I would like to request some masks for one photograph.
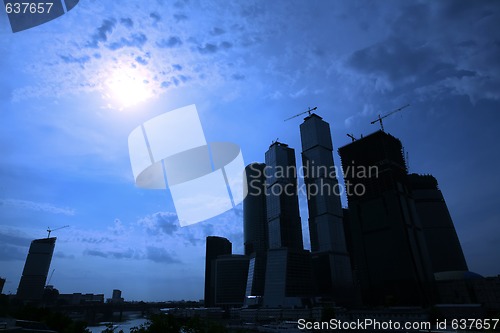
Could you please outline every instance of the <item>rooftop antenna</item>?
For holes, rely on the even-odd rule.
[[[347,136],[351,138],[352,142],[356,141],[357,140],[354,136],[353,134],[346,134]]]
[[[47,238],[51,238],[50,237],[51,232],[65,228],[69,227],[69,225],[65,225],[67,226],[63,226],[55,229],[50,229],[50,228],[49,226],[47,230],[48,234]]]
[[[311,110],[310,106],[307,111],[302,112],[291,117],[284,120],[285,121],[287,121],[294,118],[306,113],[309,113],[310,116],[311,112],[317,110],[317,107],[312,108]]]
[[[377,122],[379,122],[381,127],[381,130],[384,131],[383,121],[381,121],[385,118],[410,106],[410,104],[407,104],[403,106],[388,113],[382,116],[379,114],[377,119],[376,119],[373,121],[371,121],[371,124],[373,124]]]

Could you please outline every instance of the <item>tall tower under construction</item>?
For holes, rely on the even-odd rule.
[[[363,301],[366,305],[429,305],[433,300],[433,275],[422,226],[412,196],[400,140],[382,131],[378,131],[339,148],[347,191],[349,211],[349,225],[355,273],[360,282]]]
[[[316,294],[325,297],[333,298],[336,302],[343,303],[350,302],[353,298],[353,287],[351,265],[349,256],[347,252],[343,221],[343,215],[340,197],[340,192],[333,157],[333,148],[329,124],[319,116],[313,113],[306,117],[300,127],[302,147],[302,163],[307,196],[309,219],[309,227],[312,257],[314,281],[317,288]]]
[[[17,292],[17,297],[22,300],[27,301],[40,301],[42,298],[45,285],[55,245],[56,240],[55,236],[50,238],[35,239],[31,243]]]

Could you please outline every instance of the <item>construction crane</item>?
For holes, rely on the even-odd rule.
[[[69,225],[65,225],[67,226],[63,226],[55,229],[50,229],[50,228],[49,226],[47,230],[48,234],[47,238],[51,238],[50,237],[51,232],[65,228],[69,227]]]
[[[357,140],[354,136],[353,134],[346,134],[347,136],[351,138],[352,142],[356,141]]]
[[[410,104],[407,104],[403,106],[388,113],[383,116],[379,116],[381,115],[379,114],[377,119],[371,122],[371,124],[373,124],[377,122],[379,122],[381,127],[381,130],[384,131],[383,121],[381,121],[385,118],[410,106]]]
[[[310,106],[307,111],[302,112],[291,117],[284,120],[285,121],[287,121],[294,118],[304,114],[307,113],[311,114],[311,112],[317,110],[317,107],[312,108],[311,110]]]

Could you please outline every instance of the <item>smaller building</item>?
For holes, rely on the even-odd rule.
[[[268,252],[268,257],[266,273],[264,300],[264,306],[272,308],[285,307],[302,307],[310,305],[312,294],[312,277],[311,256],[310,252],[306,250],[285,248],[271,249]]]
[[[224,308],[239,307],[243,306],[245,295],[250,257],[243,255],[223,255],[218,257],[215,261],[215,306]]]
[[[107,300],[109,301],[107,302],[114,303],[122,303],[124,302],[124,298],[121,297],[122,293],[122,291],[117,289],[114,289],[112,293],[112,298]]]
[[[85,294],[79,293],[74,293],[72,294],[59,294],[58,299],[58,303],[60,304],[75,305],[83,304],[96,303],[100,304],[104,303],[104,294],[95,294],[89,293]]]
[[[205,280],[204,299],[205,307],[215,307],[215,261],[218,256],[225,255],[231,255],[232,251],[232,246],[231,242],[227,239],[222,237],[214,236],[208,236],[206,239],[206,246],[205,269]]]

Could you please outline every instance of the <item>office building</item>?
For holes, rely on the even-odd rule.
[[[40,301],[42,298],[53,253],[55,247],[56,237],[46,238],[33,240],[31,243],[17,292],[17,297],[22,300],[29,301]]]
[[[267,215],[269,238],[269,249],[275,249],[283,247],[297,249],[303,249],[303,245],[302,232],[297,193],[297,171],[295,159],[295,151],[287,145],[279,142],[274,142],[265,154],[266,170],[266,183]]]
[[[312,294],[311,258],[309,252],[303,249],[302,232],[297,193],[297,173],[294,150],[284,143],[274,142],[265,154],[266,170],[266,198],[269,239],[269,247],[267,259],[264,295],[264,307],[291,307],[304,306]]]
[[[244,303],[249,265],[249,257],[244,255],[219,255],[214,261],[214,275],[215,279],[214,300],[214,306],[224,308],[241,307]]]
[[[114,289],[112,292],[112,298],[108,300],[108,302],[115,303],[122,303],[124,302],[124,298],[122,298],[122,291],[117,289]]]
[[[265,273],[267,252],[269,245],[268,237],[267,220],[265,186],[265,164],[261,163],[253,163],[245,167],[247,195],[243,201],[244,233],[244,247],[245,255],[250,257],[248,276],[245,297],[245,301],[247,305],[257,305],[264,294],[264,289]]]
[[[205,272],[205,286],[204,295],[205,307],[215,307],[215,260],[218,256],[223,255],[227,255],[232,253],[232,245],[230,241],[225,238],[221,237],[213,236],[208,236],[206,239],[206,249]]]
[[[438,187],[438,182],[432,175],[426,175],[410,174],[408,177],[413,198],[416,206],[416,210],[420,220],[425,238],[432,266],[433,273],[452,271],[468,271],[468,267],[450,214],[442,193]]]
[[[426,305],[432,303],[434,298],[434,287],[432,270],[422,228],[410,190],[405,161],[403,155],[401,142],[396,138],[382,131],[378,131],[365,137],[355,141],[339,149],[342,165],[350,215],[349,234],[352,238],[352,257],[356,271],[356,278],[359,279],[363,301],[367,305]]]
[[[311,298],[313,294],[313,284],[312,275],[311,256],[309,251],[292,248],[275,248],[268,251],[266,271],[264,300],[263,305],[270,308],[287,307],[303,307],[311,304]]]
[[[341,192],[338,182],[333,157],[333,147],[329,124],[319,116],[313,113],[306,117],[300,127],[302,147],[302,164],[308,205],[310,238],[315,286],[317,287],[315,294],[319,296],[328,297],[340,303],[350,302],[353,298],[353,288],[350,258],[347,252],[343,221],[343,214],[340,196]]]

